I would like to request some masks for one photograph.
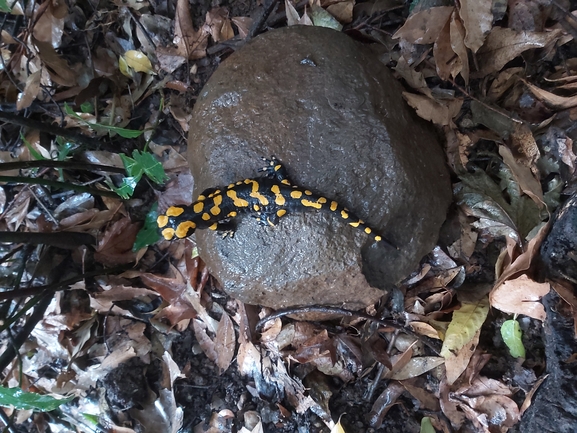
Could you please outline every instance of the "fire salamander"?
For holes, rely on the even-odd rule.
[[[336,202],[294,185],[290,182],[285,167],[273,156],[270,160],[263,158],[268,164],[258,171],[265,173],[262,177],[240,181],[231,184],[223,188],[211,188],[206,190],[189,206],[172,206],[156,219],[164,239],[184,238],[193,234],[196,229],[206,229],[223,231],[225,236],[233,236],[235,227],[232,223],[233,219],[242,214],[252,214],[262,226],[275,226],[280,219],[290,212],[300,212],[312,210],[323,210],[335,214],[350,225],[362,230],[374,240],[395,247],[347,209]]]

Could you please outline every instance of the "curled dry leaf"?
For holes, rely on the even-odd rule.
[[[252,25],[252,18],[248,17],[234,17],[232,18],[231,19],[232,23],[236,25],[239,33],[240,38],[243,39],[247,37],[249,33],[250,28]]]
[[[459,14],[466,30],[466,36],[463,43],[475,53],[476,53],[483,44],[485,38],[491,29],[493,21],[492,7],[493,3],[492,0],[460,0]]]
[[[188,0],[178,0],[175,15],[175,34],[173,42],[177,47],[177,53],[181,56],[191,60],[203,58],[206,54],[206,49],[210,32],[210,28],[204,25],[197,31],[193,28],[190,7]]]
[[[565,97],[556,95],[531,84],[524,80],[522,80],[528,88],[537,98],[550,107],[557,110],[562,110],[571,108],[577,106],[577,96]]]
[[[503,158],[504,162],[509,166],[514,177],[522,191],[532,199],[540,208],[544,206],[542,188],[540,183],[533,175],[529,168],[517,162],[513,156],[510,149],[500,144],[499,149],[499,153]]]
[[[455,353],[451,353],[445,360],[446,376],[447,383],[451,385],[457,380],[466,369],[475,351],[478,344],[481,330],[479,328],[473,338]]]
[[[478,63],[481,67],[480,71],[474,76],[483,77],[493,72],[499,71],[509,62],[525,51],[535,48],[542,48],[562,35],[561,30],[556,30],[549,32],[519,32],[506,28],[498,27],[494,27],[488,35],[484,45],[479,49],[477,59]]]
[[[423,95],[418,95],[406,92],[403,92],[403,96],[410,106],[416,109],[418,115],[422,118],[441,126],[453,125],[452,119],[459,114],[463,101],[462,99],[454,98],[456,99],[439,102]]]
[[[228,10],[222,6],[211,10],[206,15],[206,24],[210,29],[210,33],[214,41],[218,43],[224,41],[234,38],[234,34],[231,23],[228,17]]]
[[[435,42],[441,33],[454,10],[454,6],[440,6],[422,10],[413,14],[408,18],[403,26],[393,35],[393,39],[397,39],[401,38],[413,44],[431,44]]]
[[[507,313],[516,314],[522,314],[539,320],[544,321],[546,316],[545,310],[540,301],[550,290],[550,283],[538,283],[532,280],[526,275],[522,275],[518,278],[506,281],[491,292],[490,298],[491,306]]]

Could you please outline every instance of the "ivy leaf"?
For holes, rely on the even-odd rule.
[[[138,233],[134,244],[132,250],[135,252],[146,246],[154,244],[160,240],[160,236],[158,228],[157,222],[156,222],[158,214],[157,207],[158,209],[158,203],[154,203],[151,209],[147,214],[145,220],[144,225]]]
[[[134,150],[132,155],[134,159],[141,169],[151,180],[157,184],[161,184],[165,182],[168,178],[161,164],[152,153],[146,152],[141,152],[137,150]]]
[[[71,401],[74,397],[70,397],[61,399],[57,399],[53,397],[30,392],[25,392],[20,388],[7,388],[0,385],[0,406],[9,407],[13,406],[17,409],[21,409],[25,410],[32,409],[42,411],[51,411],[59,407],[60,405]]]

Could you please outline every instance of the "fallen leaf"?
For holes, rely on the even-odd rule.
[[[499,153],[503,158],[504,162],[508,165],[519,186],[523,192],[533,199],[533,200],[540,209],[544,206],[543,198],[543,194],[540,182],[534,177],[530,169],[527,167],[518,163],[513,156],[511,150],[505,146],[501,145],[499,147]]]
[[[231,23],[228,17],[228,10],[222,6],[217,8],[214,8],[207,12],[206,17],[206,24],[210,29],[210,33],[214,41],[218,43],[224,41],[234,38],[234,34]]]
[[[467,368],[474,353],[478,345],[481,330],[478,329],[471,340],[462,347],[455,353],[451,353],[445,360],[446,380],[449,385],[453,385]]]
[[[226,312],[223,312],[221,319],[219,323],[214,341],[215,343],[215,350],[217,354],[216,364],[219,368],[221,374],[225,372],[229,366],[234,356],[235,350],[235,344],[236,342],[234,329],[232,321]]]
[[[542,48],[560,36],[561,36],[561,30],[556,30],[549,32],[518,32],[511,29],[500,27],[494,27],[487,37],[485,43],[479,50],[477,54],[477,61],[480,66],[480,70],[474,77],[483,77],[493,72],[499,71],[509,62],[525,51],[535,48]]]
[[[391,38],[396,39],[401,38],[413,44],[431,44],[435,42],[454,10],[454,6],[439,6],[419,11],[409,16],[405,23]]]
[[[455,78],[460,73],[466,85],[469,83],[469,59],[468,54],[464,40],[465,40],[465,29],[462,22],[457,17],[456,11],[451,15],[450,28],[450,41],[452,49],[458,57],[459,61],[455,60],[453,63],[451,70],[451,75]]]
[[[507,313],[514,314],[522,314],[539,320],[544,321],[546,316],[545,310],[540,300],[549,292],[551,287],[549,283],[538,283],[532,280],[526,275],[522,275],[515,279],[508,280],[491,291],[490,298],[491,306]]]
[[[553,94],[529,83],[525,80],[520,79],[522,80],[530,91],[541,101],[545,104],[554,109],[559,110],[563,110],[571,108],[577,106],[577,96],[566,97]]]
[[[560,282],[550,281],[551,286],[564,301],[569,304],[573,316],[574,324],[573,322],[574,330],[574,335],[577,340],[577,296],[575,295],[572,287],[568,287],[570,283],[566,282]]]
[[[136,50],[129,50],[124,53],[123,58],[128,66],[133,69],[137,72],[143,72],[149,74],[155,74],[151,63],[149,59],[143,52]]]
[[[401,369],[390,376],[390,378],[399,381],[408,379],[419,376],[443,364],[446,360],[442,357],[428,356],[424,356],[420,357],[414,357]]]
[[[178,54],[185,58],[192,60],[203,58],[206,54],[206,49],[208,42],[208,37],[210,33],[210,28],[204,24],[197,32],[192,25],[192,19],[190,11],[190,6],[188,0],[177,0],[177,5],[175,15],[175,27],[173,43],[177,46],[177,50]]]
[[[460,309],[453,312],[453,317],[449,325],[440,354],[446,359],[452,356],[473,339],[487,317],[489,309],[488,298],[484,297],[475,302],[467,303],[463,302]]]
[[[459,14],[463,22],[464,27],[466,30],[466,36],[463,43],[475,53],[476,53],[483,44],[486,36],[491,30],[493,22],[492,5],[492,0],[460,0]]]
[[[463,101],[464,100],[458,98],[441,102],[432,99],[426,96],[403,92],[403,96],[409,105],[414,108],[420,117],[441,126],[451,125],[453,124],[452,119],[459,114]]]

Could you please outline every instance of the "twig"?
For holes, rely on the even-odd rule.
[[[108,166],[96,164],[73,161],[40,160],[36,161],[21,161],[4,163],[0,163],[0,171],[5,171],[19,169],[25,169],[45,167],[50,168],[61,168],[73,170],[96,171],[125,174],[125,169],[120,167]]]
[[[246,41],[250,40],[258,34],[277,4],[278,0],[266,0],[262,12],[258,18],[254,22],[247,36]]]
[[[51,245],[59,248],[72,249],[84,245],[96,245],[96,240],[92,235],[85,233],[67,232],[45,233],[17,232],[4,232],[0,231],[0,242],[23,243],[34,245],[42,244],[47,245]]]
[[[0,120],[16,125],[42,131],[53,135],[60,136],[66,139],[93,149],[98,149],[101,145],[101,141],[98,139],[86,136],[82,134],[76,133],[67,129],[28,118],[15,114],[4,111],[0,111]]]
[[[85,192],[93,195],[97,195],[109,197],[118,198],[118,195],[112,191],[101,190],[80,185],[71,184],[71,183],[55,181],[39,178],[33,178],[17,176],[14,177],[10,176],[0,176],[0,182],[7,182],[27,184],[34,184],[48,186],[59,189],[71,190],[79,192]]]

